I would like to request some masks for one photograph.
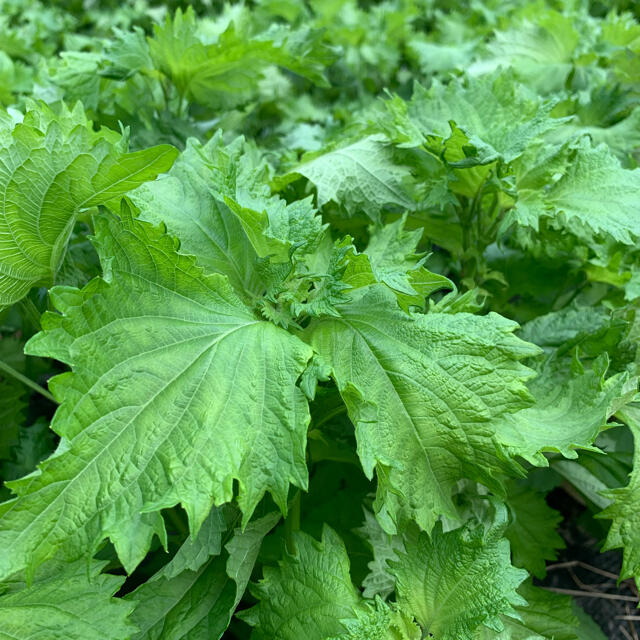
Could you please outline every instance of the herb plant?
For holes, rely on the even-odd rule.
[[[581,640],[605,637],[571,597],[545,588],[547,566],[564,546],[562,523],[583,509],[580,526],[609,549],[622,549],[621,581],[640,576],[640,402],[636,401],[640,284],[640,30],[633,4],[580,1],[263,0],[212,8],[209,2],[44,3],[38,0],[0,0],[0,493],[0,639],[207,640],[215,638],[307,640]]]

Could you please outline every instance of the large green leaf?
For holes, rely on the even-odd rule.
[[[381,136],[370,136],[346,146],[325,152],[296,166],[294,171],[304,176],[316,186],[318,202],[320,207],[331,201],[338,203],[351,215],[357,212],[365,212],[372,220],[377,221],[383,208],[391,206],[402,209],[411,209],[415,206],[402,183],[409,178],[409,168],[394,163],[392,151]]]
[[[255,173],[260,170],[254,158],[246,153],[241,138],[225,148],[219,133],[204,146],[195,139],[190,139],[185,150],[179,157],[169,173],[152,183],[142,185],[131,194],[131,199],[140,210],[139,218],[158,224],[162,222],[167,225],[169,232],[179,236],[182,250],[196,256],[199,264],[209,271],[226,275],[239,295],[258,293],[263,285],[255,268],[256,254],[249,242],[239,221],[226,204],[225,198],[237,199],[238,194],[253,188],[256,183]]]
[[[585,138],[573,145],[557,151],[553,147],[541,149],[539,153],[525,156],[516,169],[518,193],[518,200],[515,208],[509,212],[503,226],[514,223],[537,230],[543,220],[553,228],[568,231],[587,244],[593,244],[594,240],[604,238],[632,246],[640,235],[640,225],[637,214],[637,204],[640,197],[640,169],[623,169],[618,160],[604,144],[595,147]]]
[[[71,112],[64,105],[56,112],[42,104],[31,106],[21,123],[12,128],[0,128],[0,191],[1,197],[0,218],[0,309],[21,299],[35,285],[51,286],[63,261],[68,241],[79,212],[118,197],[170,168],[178,151],[166,145],[126,154],[124,142],[115,132],[104,130],[94,132],[79,103]]]
[[[527,603],[515,590],[527,576],[527,571],[511,567],[509,543],[504,536],[507,520],[505,507],[499,506],[494,521],[486,532],[483,525],[469,525],[453,531],[443,532],[441,523],[437,524],[430,537],[414,528],[405,536],[405,553],[399,553],[399,560],[390,563],[397,580],[397,601],[402,609],[411,611],[425,632],[441,640],[473,640],[475,631],[481,624],[498,633],[505,628],[500,616],[518,617],[513,607]]]
[[[300,252],[305,245],[313,245],[323,231],[322,221],[308,199],[288,204],[278,196],[272,196],[268,181],[267,166],[257,152],[240,137],[225,147],[220,132],[204,146],[192,138],[168,175],[152,183],[143,185],[131,194],[131,199],[140,210],[140,218],[157,223],[163,222],[180,238],[182,249],[197,256],[198,262],[208,270],[226,275],[239,295],[253,301],[266,287],[266,274],[259,269],[259,258],[269,258],[279,263],[288,262],[290,253],[294,249]]]
[[[7,590],[0,598],[0,640],[36,640],[45,639],[86,640],[90,639],[113,640],[127,640],[133,637],[135,628],[128,618],[135,605],[112,597],[124,581],[123,577],[99,573],[105,564],[92,562],[90,567],[85,559],[68,564],[53,563],[43,567],[43,575],[39,576],[36,582],[29,586],[17,581],[7,585]]]
[[[507,29],[497,31],[494,38],[488,45],[488,57],[473,64],[469,70],[473,73],[480,73],[507,66],[511,66],[520,78],[543,94],[562,90],[573,65],[574,56],[582,37],[571,17],[552,10],[540,8],[535,14],[535,20],[524,19],[519,23],[511,23]]]
[[[568,458],[578,458],[577,449],[594,450],[593,443],[601,429],[605,428],[608,420],[620,405],[631,400],[637,387],[637,379],[624,372],[605,378],[609,360],[605,354],[595,360],[591,368],[586,369],[579,361],[569,362],[551,357],[541,368],[539,375],[528,385],[536,401],[535,405],[514,414],[506,415],[497,421],[496,429],[500,440],[514,455],[520,455],[534,465],[548,466],[548,461],[543,452],[557,452]]]
[[[414,519],[428,532],[441,514],[456,518],[456,511],[451,499],[451,488],[461,478],[472,478],[500,492],[501,474],[517,471],[518,467],[506,459],[493,431],[493,422],[502,415],[526,407],[531,401],[523,381],[533,373],[519,362],[521,358],[538,354],[538,348],[513,336],[516,324],[495,314],[481,317],[465,313],[406,314],[396,307],[392,293],[380,285],[360,290],[351,303],[340,308],[341,317],[323,319],[309,326],[308,338],[314,348],[333,369],[333,374],[356,428],[359,455],[366,474],[371,477],[375,468],[378,476],[377,512],[389,519],[384,526],[392,531],[406,519]]]
[[[125,567],[130,571],[145,556],[153,533],[164,536],[159,509],[181,502],[187,511],[193,532],[197,531],[212,505],[232,500],[234,479],[239,485],[238,499],[246,521],[267,490],[285,512],[289,482],[306,488],[305,443],[309,415],[306,400],[295,384],[311,355],[311,349],[289,333],[255,317],[234,294],[225,276],[203,274],[192,258],[175,253],[175,241],[147,223],[132,221],[125,207],[122,221],[111,217],[97,221],[97,243],[105,270],[105,279],[94,279],[82,290],[60,287],[51,293],[61,315],[49,313],[43,319],[44,331],[29,342],[27,352],[50,356],[72,365],[73,372],[59,376],[51,384],[54,393],[62,402],[51,425],[64,439],[64,445],[37,473],[11,485],[19,497],[1,506],[0,543],[13,549],[0,559],[0,576],[34,565],[59,552],[76,558],[109,535]]]

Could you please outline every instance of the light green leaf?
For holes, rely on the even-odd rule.
[[[640,147],[640,107],[636,107],[627,117],[609,126],[601,126],[593,124],[582,123],[579,121],[570,123],[562,127],[552,139],[563,141],[573,136],[582,136],[586,135],[597,145],[604,143],[618,159],[624,162],[632,152]]]
[[[385,287],[374,286],[360,290],[351,303],[339,308],[342,317],[322,319],[308,328],[308,339],[324,360],[332,366],[333,374],[356,429],[358,451],[365,473],[371,478],[375,468],[378,476],[377,513],[384,511],[390,519],[384,526],[391,533],[406,520],[415,519],[421,528],[429,532],[439,515],[458,516],[450,497],[452,486],[462,478],[471,478],[501,492],[501,474],[517,471],[519,466],[507,460],[494,435],[493,424],[501,415],[526,407],[531,401],[523,382],[533,373],[518,361],[538,353],[537,348],[513,336],[516,324],[495,314],[481,317],[465,313],[406,314],[394,306],[393,294]]]
[[[204,105],[234,105],[250,98],[258,88],[258,83],[270,66],[278,65],[309,79],[317,84],[326,85],[323,68],[333,60],[333,52],[321,41],[321,33],[306,30],[292,31],[286,27],[274,25],[267,31],[254,35],[243,21],[238,26],[232,21],[216,38],[200,27],[190,6],[185,13],[179,8],[172,19],[168,14],[164,25],[155,25],[153,38],[147,40],[155,67],[170,78],[177,88],[180,96],[187,96]]]
[[[108,42],[104,56],[111,65],[103,72],[109,77],[126,78],[134,72],[147,71],[153,69],[153,63],[145,37],[144,32],[140,27],[134,27],[132,31],[124,31],[115,27],[113,39]]]
[[[505,219],[505,227],[512,222],[538,230],[541,220],[546,219],[552,228],[568,231],[587,244],[593,244],[596,238],[606,238],[632,246],[640,235],[640,224],[637,214],[637,204],[640,197],[640,168],[631,170],[622,168],[619,161],[603,144],[594,148],[585,137],[572,147],[557,151],[546,151],[535,160],[531,157],[525,158],[517,170],[518,200],[516,206]]]
[[[388,605],[378,598],[373,606],[370,602],[355,611],[356,617],[348,620],[340,620],[346,628],[347,632],[327,640],[422,640],[422,632],[411,616],[400,610],[394,604]]]
[[[526,604],[525,600],[517,594],[516,589],[527,576],[527,572],[510,566],[509,541],[504,536],[507,520],[505,507],[498,506],[493,524],[486,531],[482,525],[469,525],[443,534],[441,523],[436,524],[431,537],[413,527],[405,537],[406,552],[399,554],[399,561],[390,563],[397,580],[397,601],[401,609],[411,611],[425,632],[441,640],[473,640],[475,631],[481,624],[498,633],[504,629],[501,616],[518,617],[513,606]]]
[[[637,388],[637,379],[624,372],[605,378],[609,363],[605,352],[595,360],[590,368],[585,369],[577,359],[571,364],[552,356],[542,366],[538,376],[530,382],[529,388],[536,400],[535,405],[513,414],[504,415],[497,421],[496,428],[499,439],[512,454],[521,456],[532,464],[540,466],[548,466],[548,460],[541,452],[550,451],[557,452],[568,458],[578,458],[577,449],[595,450],[592,443],[617,408],[632,399]]]
[[[257,152],[240,138],[225,147],[219,132],[204,146],[192,139],[168,175],[153,183],[143,185],[131,194],[131,199],[140,210],[140,217],[156,223],[165,222],[170,231],[178,234],[183,249],[197,256],[198,261],[206,270],[226,274],[239,295],[250,300],[268,286],[269,274],[259,267],[259,258],[268,258],[277,263],[288,263],[292,252],[297,256],[314,248],[326,229],[309,198],[288,204],[278,196],[272,196],[268,181],[268,168]]]
[[[123,577],[99,573],[106,563],[91,562],[90,569],[87,560],[83,559],[70,564],[57,563],[43,567],[44,573],[31,587],[17,582],[8,584],[8,591],[0,597],[0,640],[34,640],[63,638],[67,640],[127,640],[133,636],[135,628],[128,618],[135,605],[112,597],[124,581]]]
[[[303,175],[316,186],[319,207],[324,206],[328,201],[333,201],[344,207],[351,216],[360,211],[366,213],[372,220],[377,221],[383,208],[391,206],[402,209],[413,209],[414,205],[402,183],[409,177],[409,169],[393,162],[392,151],[381,136],[369,136],[347,146],[326,152],[296,166],[293,171]]]
[[[467,84],[455,79],[445,85],[436,80],[428,90],[416,83],[411,100],[405,104],[397,97],[386,103],[394,119],[391,137],[405,147],[432,146],[435,139],[446,148],[445,157],[451,164],[463,166],[477,164],[489,164],[497,160],[509,162],[520,156],[530,143],[562,122],[549,116],[553,103],[545,102],[518,84],[510,71],[488,76],[468,79]],[[459,139],[460,133],[464,134],[464,140]]]
[[[225,198],[237,199],[239,194],[255,188],[261,182],[255,175],[261,173],[258,160],[249,152],[241,138],[225,147],[220,132],[204,145],[194,139],[189,139],[185,150],[179,157],[169,173],[152,183],[145,184],[131,193],[130,198],[140,210],[140,218],[158,224],[163,223],[167,225],[169,232],[179,236],[182,250],[196,256],[197,262],[208,271],[226,275],[238,295],[257,294],[263,286],[255,267],[257,256],[238,220],[225,202]]]
[[[133,636],[134,640],[212,640],[221,638],[248,583],[263,538],[279,519],[279,514],[272,514],[251,522],[243,532],[233,524],[239,520],[239,514],[230,509],[226,510],[226,519],[230,520],[230,527],[225,536],[230,539],[221,555],[220,541],[227,526],[222,511],[215,508],[211,520],[210,532],[214,531],[217,544],[208,544],[212,539],[205,531],[206,521],[193,543],[186,542],[177,553],[185,557],[190,556],[199,563],[193,562],[190,569],[185,564],[179,572],[174,561],[162,569],[126,598],[138,604],[131,618],[140,631]],[[193,554],[195,544],[198,548],[197,554]],[[209,556],[203,557],[208,550]]]
[[[182,503],[195,533],[213,506],[233,499],[233,481],[238,480],[238,499],[246,522],[267,490],[285,512],[289,483],[306,488],[305,444],[309,414],[307,404],[296,383],[311,356],[311,349],[292,335],[255,317],[233,293],[225,276],[203,274],[192,258],[175,253],[175,241],[147,223],[133,221],[123,208],[123,220],[100,218],[97,227],[97,241],[106,279],[94,279],[84,289],[58,288],[52,298],[61,315],[49,313],[43,319],[44,331],[32,339],[26,350],[71,364],[74,371],[55,378],[51,390],[62,401],[51,427],[68,441],[67,447],[42,464],[38,473],[10,485],[19,497],[1,506],[0,541],[13,551],[0,559],[0,575],[35,566],[58,552],[76,558],[109,535],[125,567],[131,571],[146,554],[153,533],[164,536],[159,509]]]
[[[94,132],[79,104],[70,112],[64,105],[56,112],[44,105],[31,105],[22,123],[9,130],[0,131],[0,192],[3,198],[0,213],[0,235],[3,239],[0,249],[0,309],[21,299],[35,285],[51,286],[63,261],[68,241],[79,212],[118,197],[170,168],[178,151],[167,145],[125,154],[120,136],[111,131]]]
[[[262,258],[269,257],[275,262],[288,262],[293,249],[300,251],[313,247],[321,236],[324,226],[309,198],[288,204],[280,198],[266,193],[258,197],[249,198],[243,197],[237,203],[227,199],[227,204],[239,220],[257,255]]]
[[[475,637],[476,640],[585,640],[580,633],[580,624],[573,612],[571,599],[567,596],[555,594],[533,586],[528,580],[518,588],[518,593],[527,601],[528,605],[514,607],[520,619],[503,616],[504,630],[497,633],[481,627]]]
[[[408,42],[408,53],[415,58],[420,70],[426,75],[436,72],[444,72],[467,68],[472,59],[473,53],[478,44],[477,40],[464,41],[453,44],[434,42],[431,38],[431,34],[418,33],[415,37]]]
[[[618,345],[628,330],[628,323],[623,317],[617,317],[609,310],[602,306],[584,307],[570,307],[557,311],[538,316],[524,325],[518,333],[522,339],[540,346],[548,354],[558,352],[565,353],[579,345],[581,355],[589,356],[598,355],[604,351],[610,351]]]
[[[406,310],[410,306],[424,307],[425,299],[432,293],[442,288],[453,289],[454,285],[447,277],[431,272],[423,266],[426,259],[423,255],[417,253],[417,246],[422,236],[422,228],[411,231],[404,230],[406,215],[398,220],[381,228],[372,230],[369,243],[364,252],[368,257],[374,281],[384,283],[396,292],[400,305]]]
[[[295,552],[286,554],[277,567],[264,566],[264,578],[256,585],[252,585],[251,591],[260,603],[240,617],[253,626],[252,640],[298,640],[302,637],[312,640],[325,640],[346,631],[340,620],[353,618],[357,609],[361,606],[361,600],[351,581],[349,570],[349,560],[343,543],[335,532],[325,525],[320,543],[307,534],[300,532],[294,534]]]
[[[540,10],[535,13],[535,21],[524,20],[518,24],[511,24],[509,29],[497,31],[493,40],[488,46],[490,56],[470,66],[470,73],[477,74],[492,71],[500,66],[511,66],[522,80],[543,94],[563,89],[567,77],[572,69],[574,54],[581,39],[581,34],[574,25],[572,18],[551,10]]]

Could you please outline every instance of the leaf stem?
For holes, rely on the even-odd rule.
[[[0,360],[0,369],[13,377],[52,402],[56,404],[58,403],[52,394],[29,378],[17,371],[9,365]]]

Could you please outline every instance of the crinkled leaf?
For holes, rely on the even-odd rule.
[[[422,632],[411,616],[400,610],[394,605],[389,605],[378,599],[373,606],[370,602],[355,611],[356,617],[341,621],[348,631],[340,635],[327,640],[421,640]]]
[[[288,262],[292,251],[296,249],[309,248],[316,244],[323,230],[322,222],[309,198],[288,204],[277,196],[269,196],[265,193],[262,197],[250,198],[243,197],[238,203],[227,199],[227,204],[240,221],[243,228],[258,256],[262,258],[270,257],[274,262]]]
[[[501,474],[517,471],[518,467],[506,459],[494,435],[493,424],[499,416],[526,407],[531,400],[523,381],[532,374],[518,360],[539,353],[537,348],[516,338],[512,333],[517,325],[495,314],[480,317],[464,313],[407,314],[394,307],[392,293],[383,287],[375,286],[361,290],[351,303],[340,308],[341,317],[319,320],[308,329],[309,339],[314,348],[333,369],[333,374],[356,428],[359,455],[366,474],[371,477],[375,468],[378,475],[377,512],[384,510],[392,520],[385,525],[391,532],[406,519],[414,519],[428,532],[441,514],[457,517],[450,493],[454,484],[463,477],[472,478],[499,491]]]
[[[431,536],[412,527],[405,537],[406,552],[399,554],[399,561],[390,563],[397,580],[397,602],[402,609],[410,611],[426,632],[442,640],[473,640],[475,631],[481,624],[496,632],[503,631],[502,616],[518,617],[513,607],[527,603],[515,590],[527,576],[527,572],[510,565],[509,541],[503,536],[507,523],[506,510],[501,506],[497,508],[494,523],[485,531],[484,526],[468,524],[462,528],[443,533],[441,523],[436,524]]]
[[[276,263],[285,265],[285,273],[289,272],[290,255],[295,251],[296,257],[316,247],[325,229],[309,198],[288,204],[278,196],[272,196],[268,183],[267,166],[256,152],[240,138],[225,146],[219,133],[204,146],[194,140],[189,140],[187,147],[167,176],[153,183],[144,185],[131,194],[131,199],[140,209],[140,217],[155,222],[166,222],[170,231],[179,234],[182,248],[197,255],[200,264],[208,270],[226,275],[240,296],[250,299],[270,285],[275,275],[258,259],[267,258]]]
[[[319,208],[331,201],[338,203],[351,215],[361,211],[367,214],[372,220],[377,221],[383,208],[391,206],[402,209],[412,209],[414,205],[402,183],[409,175],[409,168],[394,163],[391,150],[380,136],[370,136],[346,146],[326,152],[296,166],[294,172],[302,174],[316,186]]]
[[[434,139],[445,145],[445,158],[453,165],[488,164],[499,159],[509,163],[520,156],[531,142],[560,124],[560,120],[550,118],[552,103],[544,103],[536,96],[517,83],[512,73],[505,72],[498,74],[470,79],[466,85],[455,79],[445,85],[436,80],[429,90],[416,83],[411,101],[404,104],[396,97],[387,104],[393,119],[391,137],[405,147],[425,145],[431,147]],[[457,140],[460,132],[465,136],[465,140]]]
[[[203,274],[191,258],[176,253],[174,240],[146,223],[133,221],[123,209],[123,220],[99,219],[97,241],[106,271],[105,279],[95,279],[82,290],[59,288],[52,297],[61,314],[48,314],[43,321],[44,331],[31,340],[27,351],[56,358],[72,365],[74,372],[57,377],[52,384],[53,393],[62,400],[51,427],[70,442],[64,450],[43,463],[37,475],[11,484],[18,497],[2,506],[0,540],[14,551],[0,561],[0,574],[7,575],[26,566],[34,567],[56,552],[75,558],[109,535],[125,567],[131,571],[144,556],[154,532],[164,536],[159,509],[182,503],[188,514],[192,530],[197,531],[213,505],[229,501],[233,496],[233,480],[238,480],[240,505],[246,522],[266,490],[285,511],[289,482],[306,487],[305,442],[309,414],[305,398],[295,384],[311,355],[311,349],[295,337],[255,317],[234,294],[224,276]]]
[[[503,616],[504,630],[498,633],[491,631],[486,628],[481,628],[475,636],[475,640],[585,640],[580,632],[580,624],[573,611],[570,597],[557,594],[535,587],[528,581],[520,586],[518,592],[527,602],[527,606],[518,606],[514,608],[520,619]]]
[[[406,309],[410,306],[424,307],[425,298],[442,288],[451,289],[455,286],[444,276],[433,273],[423,266],[426,259],[423,255],[417,253],[417,246],[422,236],[422,229],[408,231],[404,229],[406,216],[396,221],[372,232],[369,243],[364,252],[368,257],[372,275],[372,281],[384,283],[396,292],[400,305]]]
[[[199,264],[209,271],[226,275],[238,294],[258,293],[263,285],[255,268],[256,254],[238,220],[225,202],[225,198],[237,199],[239,195],[258,189],[260,170],[256,159],[239,139],[227,146],[223,145],[222,137],[219,133],[204,145],[194,139],[190,139],[185,150],[179,157],[169,173],[152,183],[143,185],[131,194],[131,199],[140,210],[140,217],[156,224],[163,223],[167,225],[169,232],[178,236],[183,250],[196,256]]]
[[[549,464],[542,452],[547,451],[557,452],[568,458],[577,458],[577,449],[594,449],[593,442],[610,417],[620,405],[631,400],[637,387],[637,379],[624,372],[605,378],[609,363],[606,353],[594,360],[591,368],[585,369],[577,359],[572,363],[552,357],[544,363],[537,377],[528,385],[536,401],[534,405],[516,413],[503,416],[496,425],[499,439],[514,455],[520,455],[532,464],[545,466]]]
[[[613,315],[611,311],[601,306],[591,307],[570,307],[557,311],[538,316],[525,324],[517,334],[523,339],[538,345],[549,355],[556,352],[565,354],[578,345],[581,354],[591,357],[596,356],[605,351],[609,352],[621,342],[628,330],[628,322],[623,318]]]
[[[52,285],[63,260],[70,235],[79,212],[118,197],[170,168],[177,154],[173,147],[165,145],[131,153],[125,153],[119,136],[113,132],[94,132],[79,104],[71,112],[64,106],[57,112],[42,104],[32,106],[22,122],[9,131],[0,131],[0,192],[3,198],[0,213],[0,234],[4,238],[0,248],[0,307],[8,306],[19,300],[35,285]]]
[[[306,533],[298,532],[294,534],[295,551],[286,554],[277,567],[264,566],[264,578],[250,589],[259,601],[258,605],[240,616],[253,626],[252,640],[298,640],[303,637],[313,640],[323,640],[342,633],[346,630],[340,620],[353,618],[356,611],[361,605],[359,596],[351,581],[349,570],[349,560],[343,543],[332,529],[325,525],[320,543]]]
[[[388,561],[398,560],[398,552],[404,550],[401,536],[393,536],[384,531],[374,516],[370,511],[365,510],[365,522],[358,532],[369,544],[373,553],[373,560],[368,563],[369,573],[363,581],[363,595],[367,598],[373,598],[378,595],[386,599],[395,589],[395,578],[391,572]]]
[[[580,41],[581,35],[573,23],[572,18],[555,11],[542,9],[535,15],[535,21],[527,20],[511,25],[509,29],[497,31],[493,40],[488,46],[490,56],[473,64],[470,68],[470,74],[486,73],[500,66],[511,66],[522,80],[542,93],[547,93],[561,90],[573,66],[574,53]]]
[[[538,230],[541,220],[545,218],[553,228],[566,230],[588,244],[602,236],[631,246],[640,235],[640,225],[637,214],[637,204],[640,197],[640,169],[623,169],[619,161],[604,144],[593,147],[587,139],[583,139],[570,149],[561,150],[550,158],[548,152],[539,157],[536,163],[532,157],[519,169],[517,206],[505,217],[505,226],[514,222]]]
[[[584,123],[579,121],[569,123],[559,129],[553,140],[563,141],[574,136],[589,136],[596,146],[603,143],[623,162],[627,160],[628,156],[640,146],[640,107],[636,107],[627,117],[609,126]]]
[[[185,13],[179,8],[173,17],[167,16],[164,25],[155,25],[153,37],[148,39],[151,57],[157,69],[168,76],[176,86],[181,96],[188,96],[201,104],[230,105],[237,104],[251,97],[258,88],[258,83],[270,65],[278,65],[288,69],[319,84],[327,84],[323,72],[326,65],[332,61],[333,53],[321,41],[319,33],[303,30],[295,32],[283,26],[274,26],[265,32],[257,35],[245,32],[232,21],[222,33],[211,43],[211,35],[200,30],[193,10],[190,6]]]
[[[0,597],[0,640],[37,640],[47,638],[64,638],[68,640],[86,640],[90,638],[100,638],[106,640],[127,640],[133,637],[135,628],[128,618],[135,605],[112,597],[124,581],[123,577],[99,573],[105,563],[92,562],[90,567],[86,559],[67,564],[56,563],[42,568],[46,573],[29,586],[16,582],[8,585],[8,591]]]

